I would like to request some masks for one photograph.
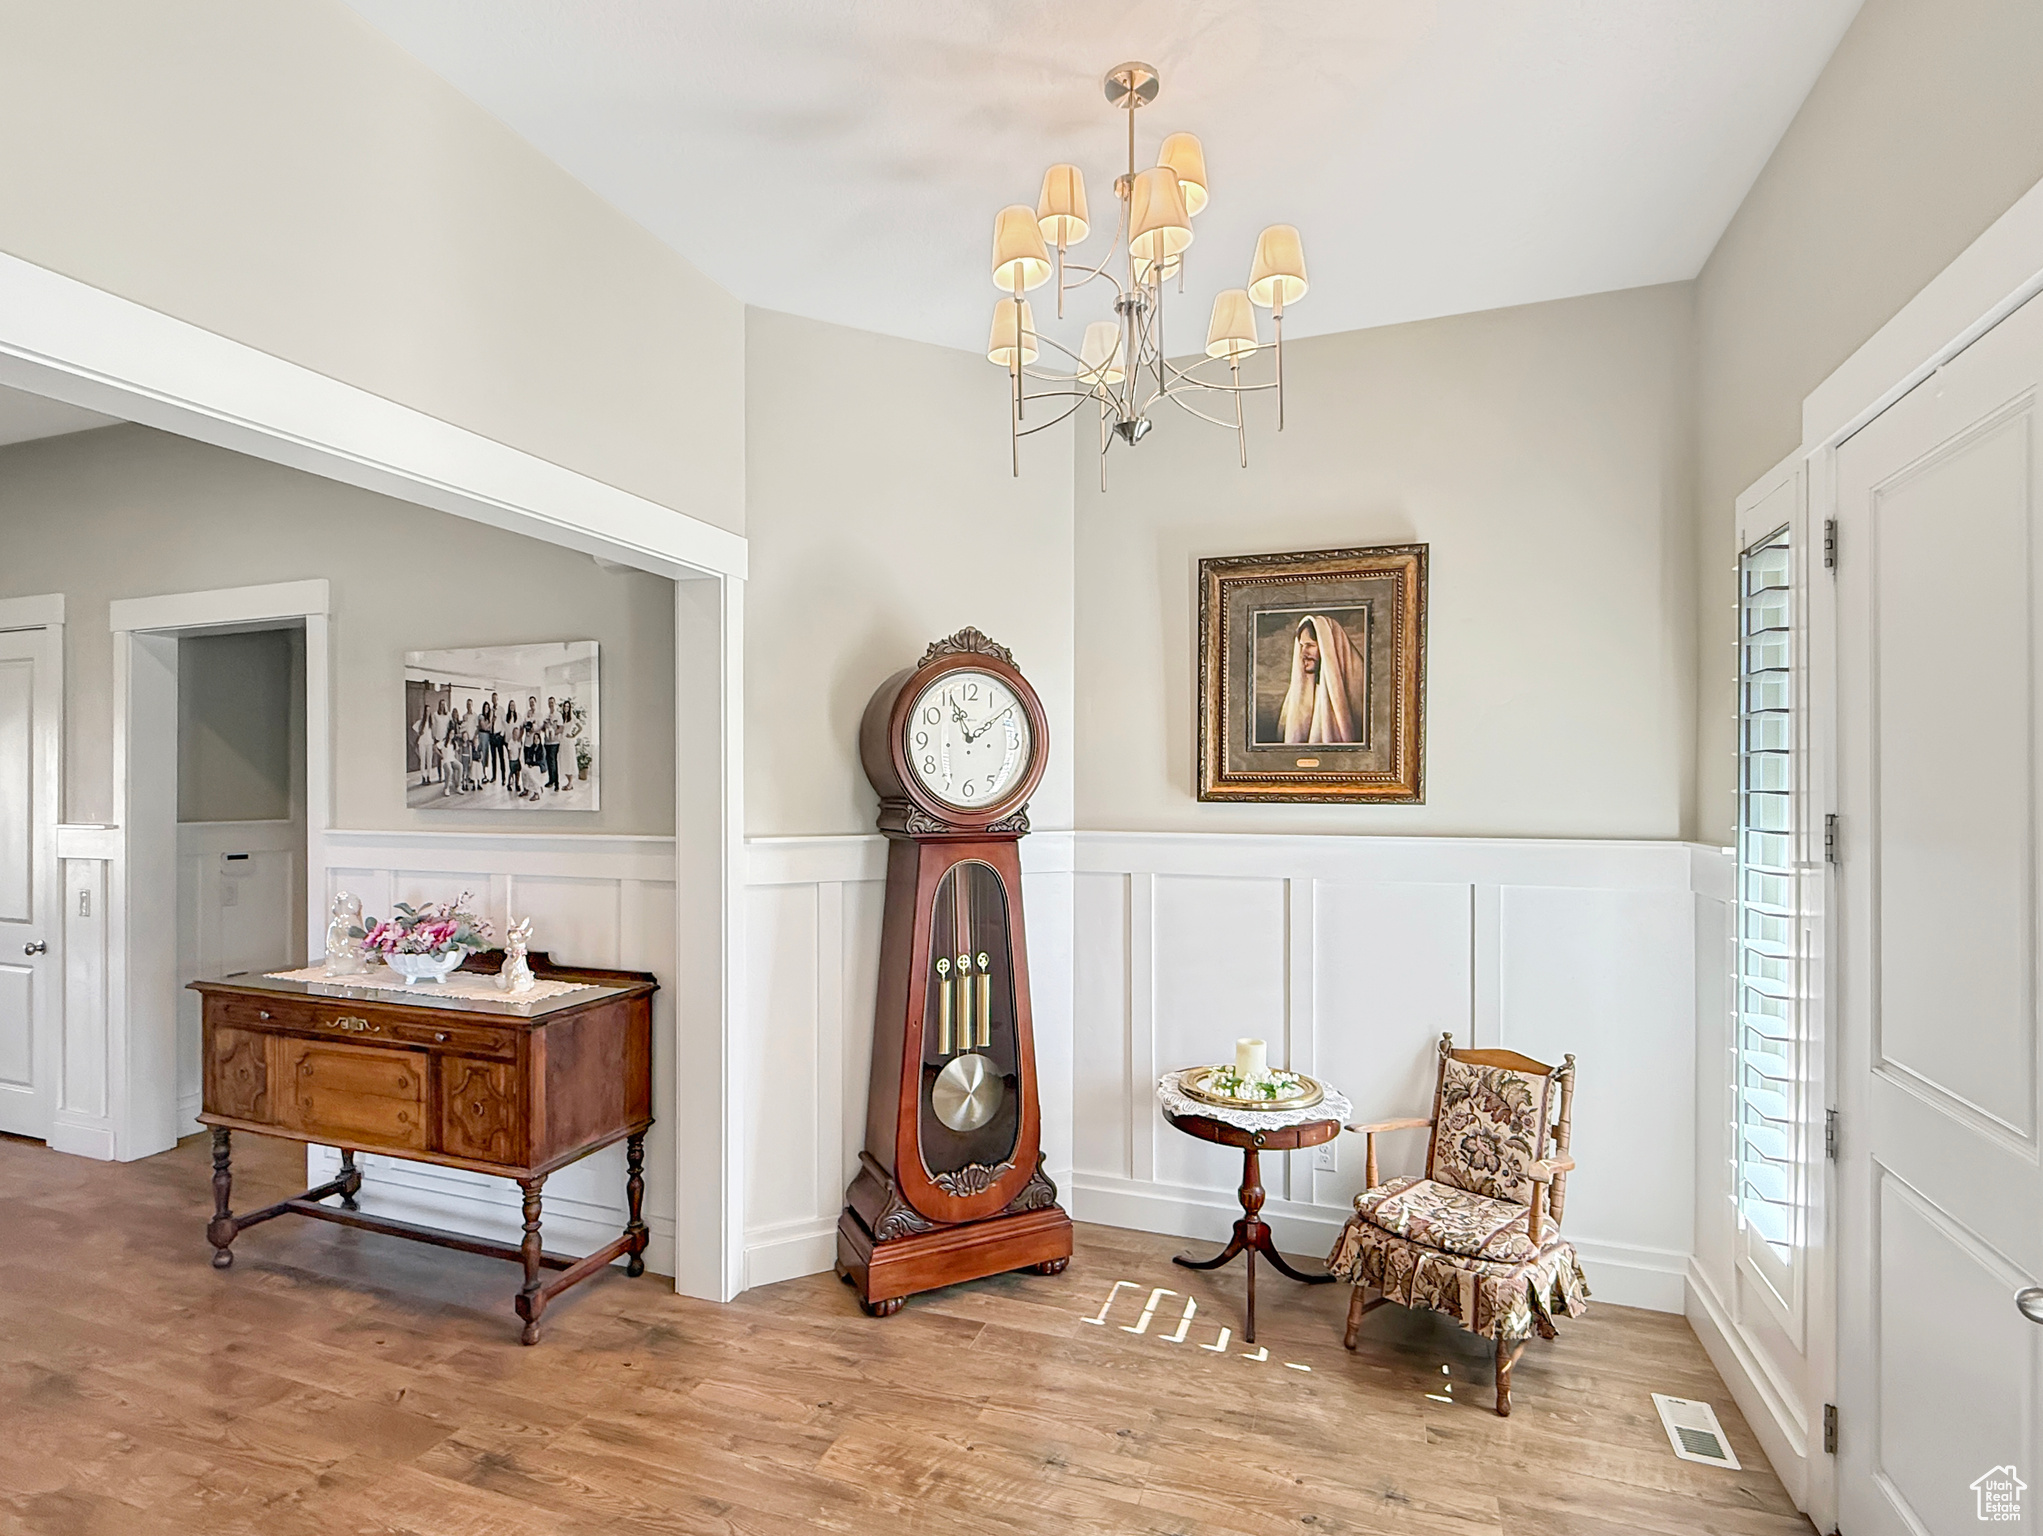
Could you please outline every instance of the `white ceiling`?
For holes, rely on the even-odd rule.
[[[359,14],[748,303],[952,346],[982,348],[994,294],[987,272],[992,217],[1004,203],[1034,202],[1045,166],[1068,159],[1085,170],[1097,232],[1079,254],[1101,251],[1113,176],[1125,162],[1124,122],[1103,100],[1099,77],[1121,59],[1143,58],[1161,69],[1162,97],[1138,115],[1138,162],[1150,163],[1163,133],[1191,129],[1205,142],[1213,203],[1196,221],[1180,338],[1202,327],[1214,291],[1244,283],[1257,229],[1273,221],[1301,227],[1313,288],[1286,320],[1293,335],[1335,331],[1687,278],[1696,274],[1858,8],[1859,0],[1502,0],[864,0],[347,0]],[[1037,324],[1058,335],[1046,289],[1035,297]],[[1075,335],[1098,306],[1085,302],[1065,328]]]
[[[0,446],[67,434],[112,424],[118,419],[41,396],[0,386]]]

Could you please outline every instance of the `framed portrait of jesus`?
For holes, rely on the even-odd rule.
[[[1198,794],[1202,801],[1423,803],[1427,545],[1406,545],[1207,559],[1199,561]]]

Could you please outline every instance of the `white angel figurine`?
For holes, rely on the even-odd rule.
[[[367,931],[362,919],[362,901],[344,890],[336,894],[326,935],[324,970],[328,976],[357,975],[365,973],[370,966],[363,947]]]
[[[506,956],[497,978],[497,986],[506,992],[519,993],[531,990],[535,980],[527,958],[529,941],[532,929],[532,919],[527,917],[510,926],[506,936]]]

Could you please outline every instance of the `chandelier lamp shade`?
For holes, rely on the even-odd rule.
[[[996,304],[986,356],[1009,373],[1011,461],[1019,475],[1019,438],[1055,426],[1094,401],[1100,414],[1101,489],[1105,489],[1105,457],[1116,439],[1131,446],[1149,433],[1152,411],[1166,400],[1190,415],[1235,433],[1241,465],[1248,464],[1244,397],[1263,390],[1275,392],[1278,430],[1284,426],[1283,315],[1309,290],[1301,238],[1292,224],[1269,225],[1257,239],[1246,286],[1226,289],[1214,299],[1203,354],[1182,367],[1165,354],[1165,290],[1175,277],[1180,294],[1198,217],[1211,200],[1203,143],[1189,132],[1165,136],[1152,165],[1137,164],[1135,113],[1158,95],[1159,75],[1151,65],[1129,61],[1108,72],[1103,83],[1109,104],[1127,114],[1127,169],[1114,180],[1113,240],[1095,266],[1073,265],[1067,254],[1094,234],[1082,169],[1072,164],[1054,164],[1045,172],[1036,206],[1012,204],[995,215],[991,276],[1002,297]],[[1037,329],[1026,293],[1054,280],[1057,320],[1063,321],[1066,297],[1101,282],[1111,293],[1111,316],[1087,323],[1076,352]],[[1266,348],[1257,333],[1256,308],[1271,310],[1270,378],[1245,382],[1241,368]],[[1025,424],[1030,405],[1049,401],[1050,419]]]

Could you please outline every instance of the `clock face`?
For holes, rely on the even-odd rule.
[[[916,699],[905,726],[905,747],[911,771],[927,793],[948,806],[969,810],[1000,802],[1027,772],[1033,749],[1031,722],[1023,702],[1003,679],[981,670],[962,669],[943,674],[928,685]]]

